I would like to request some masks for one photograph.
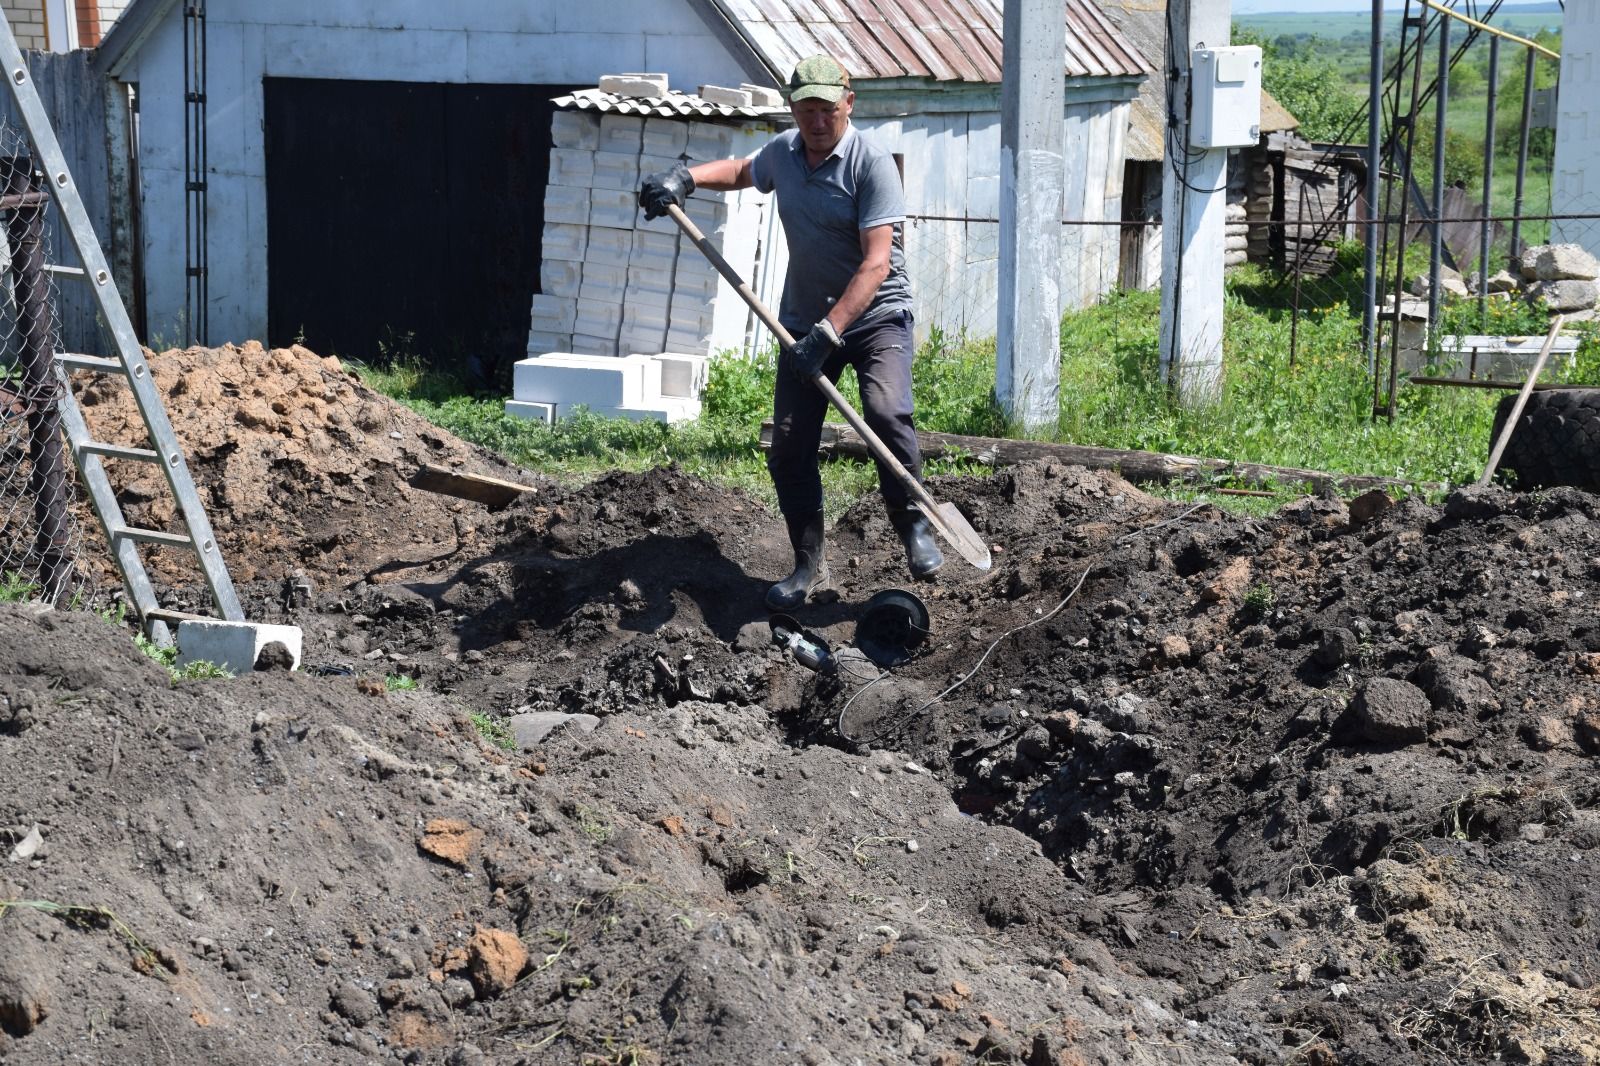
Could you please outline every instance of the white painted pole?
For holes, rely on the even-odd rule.
[[[1065,19],[1061,0],[1004,0],[1003,68],[999,222],[1000,228],[996,387],[1001,409],[1027,432],[1054,430],[1059,418],[1059,367],[1061,211],[1064,177],[1063,138],[1065,55]]]
[[[1163,239],[1161,335],[1162,377],[1184,406],[1202,406],[1220,399],[1222,382],[1223,264],[1227,174],[1227,149],[1202,150],[1190,147],[1188,119],[1192,52],[1196,47],[1225,47],[1230,41],[1231,0],[1168,0],[1168,67],[1179,73],[1168,78],[1168,107],[1174,123],[1166,131],[1162,219]]]

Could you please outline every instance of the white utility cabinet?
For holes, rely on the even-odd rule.
[[[1262,58],[1261,48],[1254,46],[1232,46],[1215,48],[1196,48],[1192,54],[1191,85],[1190,142],[1192,147],[1206,149],[1253,146],[1259,141]]]

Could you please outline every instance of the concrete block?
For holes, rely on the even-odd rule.
[[[631,353],[643,353],[653,355],[662,351],[667,330],[668,309],[639,303],[626,305],[623,309],[621,328],[619,332],[619,351]]]
[[[640,212],[637,203],[637,191],[630,190],[594,189],[591,196],[589,223],[594,226],[621,229],[631,229]]]
[[[593,185],[596,152],[576,149],[552,148],[547,185],[585,188]]]
[[[709,334],[689,329],[669,329],[666,340],[666,348],[672,352],[709,355],[710,339]]]
[[[648,117],[645,121],[642,138],[642,153],[648,156],[669,157],[675,160],[683,155],[687,146],[690,125],[686,120],[661,117]]]
[[[611,338],[613,344],[621,323],[621,296],[620,291],[612,300],[586,299],[580,296],[576,305],[576,314],[573,331],[575,335],[582,335],[595,338]]]
[[[719,234],[729,221],[730,215],[730,204],[723,200],[697,192],[689,197],[684,206],[684,212],[707,237]]]
[[[716,297],[722,279],[708,263],[703,270],[698,264],[692,264],[687,254],[681,257],[673,278],[674,303],[681,302],[705,303]]]
[[[624,304],[640,304],[665,309],[670,306],[673,292],[673,279],[670,271],[662,272],[649,267],[629,266]]]
[[[665,234],[649,231],[635,231],[629,265],[660,270],[670,274],[678,254],[678,240],[676,230],[671,233]]]
[[[700,413],[701,405],[699,400],[672,400],[664,398],[653,403],[611,408],[591,408],[592,412],[598,416],[612,418],[627,418],[634,421],[652,420],[665,423],[694,420]]]
[[[581,262],[585,256],[588,238],[588,226],[559,223],[546,223],[543,232],[541,260],[551,260]]]
[[[181,621],[178,626],[177,638],[178,652],[174,665],[181,667],[200,661],[210,662],[236,675],[248,674],[253,671],[263,649],[270,643],[280,643],[287,649],[292,662],[292,669],[298,669],[301,662],[302,632],[299,626],[261,624],[248,622],[204,619]]]
[[[611,358],[617,356],[618,348],[615,337],[601,337],[578,334],[573,334],[570,352],[590,356]]]
[[[533,295],[531,313],[531,331],[558,334],[573,332],[576,307],[575,298],[543,294]]]
[[[698,95],[708,102],[733,107],[748,107],[753,105],[753,97],[749,92],[736,88],[712,85],[701,85],[698,90]]]
[[[707,356],[700,354],[665,352],[654,357],[661,366],[660,394],[663,398],[698,399],[705,386],[708,370],[709,360]]]
[[[569,351],[572,346],[572,335],[570,331],[563,333],[554,333],[530,330],[526,351],[529,356],[537,356],[553,352],[560,352]]]
[[[575,298],[578,294],[581,280],[581,262],[565,260],[551,259],[547,257],[542,260],[540,266],[540,287],[542,292],[549,295]]]
[[[580,299],[615,304],[622,302],[627,280],[627,267],[608,264],[590,262],[583,265],[583,279],[579,294]]]
[[[556,419],[557,405],[553,403],[513,400],[505,401],[505,412],[510,415],[551,425]]]
[[[726,158],[733,154],[733,128],[726,125],[700,121],[691,121],[688,125],[688,134],[685,151],[689,158],[696,161],[707,161]]]
[[[694,335],[709,336],[713,321],[714,306],[707,302],[681,301],[675,298],[669,311],[669,328],[675,332],[686,332]]]
[[[600,131],[599,115],[573,111],[555,111],[552,116],[552,143],[555,148],[593,151],[598,147]]]
[[[629,264],[633,241],[633,231],[608,227],[590,227],[587,232],[587,244],[583,261],[625,267]]]
[[[659,380],[659,369],[645,356],[594,355],[578,353],[553,353],[519,361],[513,366],[513,398],[523,401],[555,404],[563,413],[578,405],[594,408],[637,406],[657,390],[646,391],[646,378],[651,377],[653,387]]]
[[[641,150],[644,121],[643,116],[606,113],[601,115],[599,152],[624,154],[637,156]]]
[[[625,97],[647,99],[658,99],[667,95],[669,90],[669,76],[665,73],[623,73],[604,75],[600,78],[598,87],[601,91]]]
[[[544,218],[546,222],[564,223],[584,225],[589,223],[591,197],[589,188],[551,185],[546,188],[544,204]]]
[[[593,153],[593,168],[590,183],[594,189],[615,189],[637,192],[639,184],[638,150],[629,153],[601,151]]]
[[[654,174],[667,172],[673,168],[675,164],[681,161],[678,156],[662,154],[641,154],[639,158],[639,170],[641,186],[645,178]]]
[[[592,733],[601,721],[598,717],[590,714],[545,711],[520,713],[511,716],[508,723],[519,749],[528,750],[538,747],[552,733],[561,727],[568,726],[581,733]],[[603,88],[605,79],[601,79]]]
[[[741,83],[738,88],[751,96],[753,106],[767,108],[781,108],[786,104],[780,90],[750,83]]]

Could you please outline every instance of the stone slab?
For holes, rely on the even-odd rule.
[[[237,621],[204,619],[180,621],[177,633],[178,653],[174,664],[180,668],[194,662],[210,662],[236,675],[247,674],[253,671],[262,650],[273,641],[283,644],[289,650],[294,670],[301,664],[302,632],[299,626],[275,625]]]

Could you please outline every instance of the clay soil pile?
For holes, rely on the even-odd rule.
[[[571,488],[512,471],[400,410],[309,353],[248,348],[158,356],[156,369],[252,618],[304,627],[305,670],[177,683],[94,614],[0,608],[0,852],[18,856],[0,868],[0,1062],[1014,1064],[1599,1062],[1600,549],[1593,533],[1600,499],[1574,490],[1457,492],[1442,503],[1304,500],[1262,519],[1155,499],[1114,477],[1041,462],[935,485],[997,548],[986,574],[955,559],[922,586],[933,630],[905,663],[882,670],[850,646],[866,599],[908,579],[879,499],[861,500],[831,529],[832,590],[796,615],[837,653],[839,670],[817,674],[774,645],[760,594],[788,563],[779,523],[757,503],[667,468]],[[404,486],[424,460],[514,477],[539,488],[498,514]]]

